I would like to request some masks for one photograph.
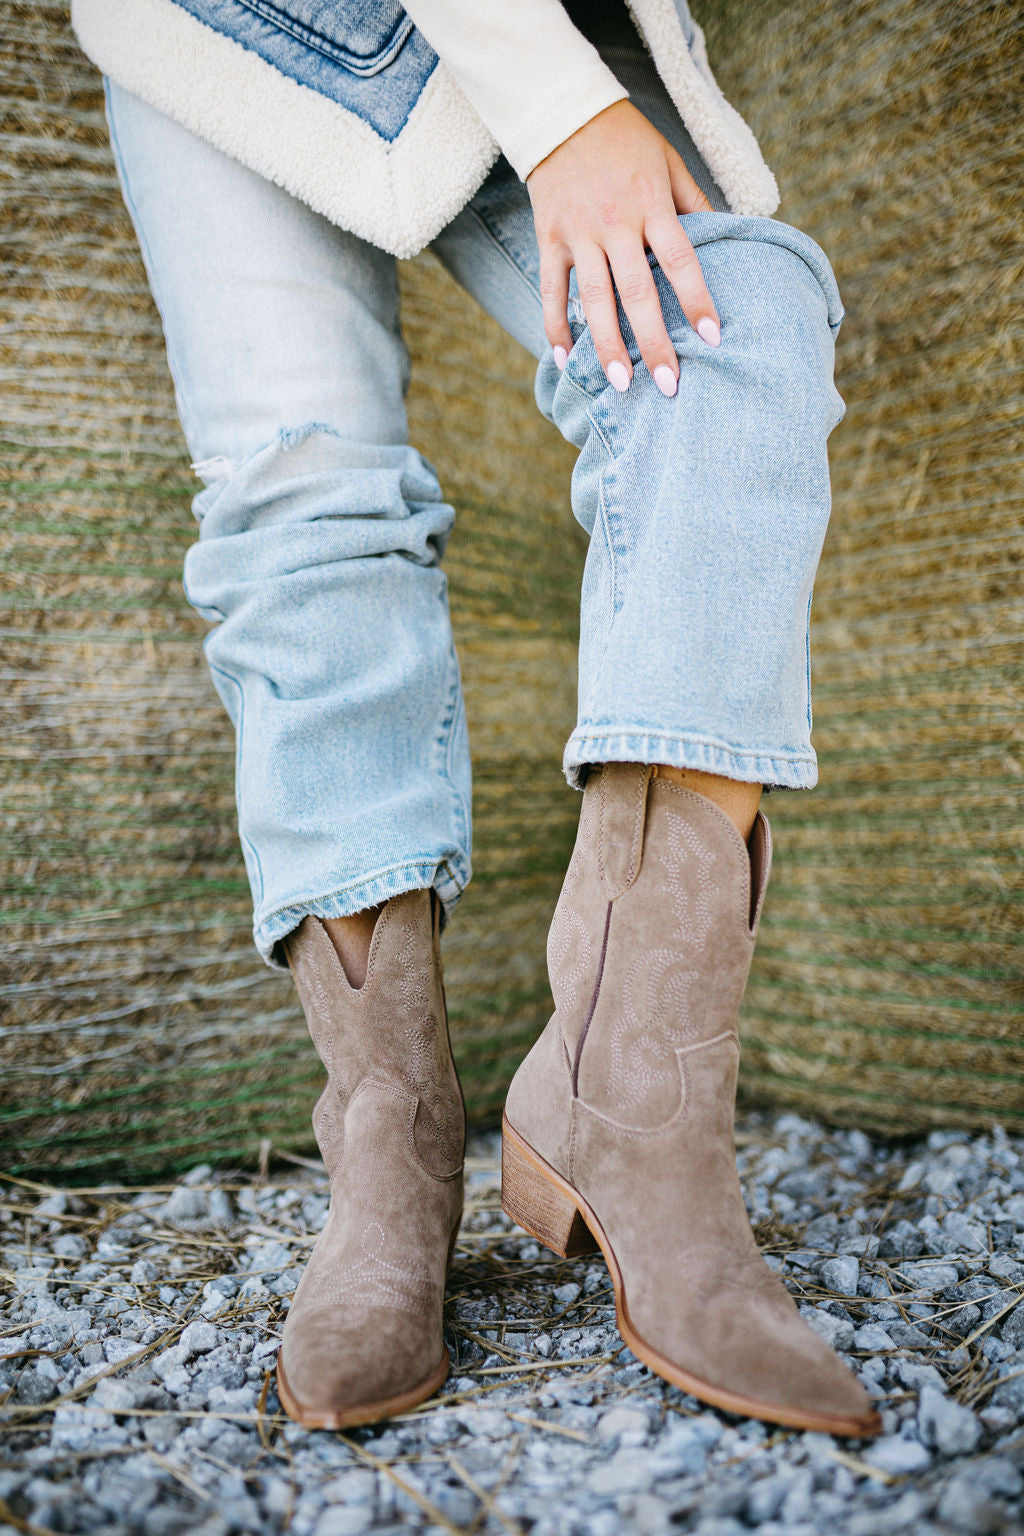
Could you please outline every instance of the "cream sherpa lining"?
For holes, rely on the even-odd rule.
[[[389,143],[358,116],[283,74],[255,53],[195,19],[172,0],[72,0],[72,20],[82,48],[104,74],[235,159],[290,192],[335,223],[399,257],[411,257],[456,215],[477,189],[499,153],[498,146],[440,61],[397,139]]]
[[[697,26],[693,54],[688,47],[672,0],[627,0],[628,6],[659,73],[696,146],[723,193],[733,213],[770,216],[780,202],[776,180],[763,159],[756,138],[746,122],[724,97],[714,78],[708,62],[703,32]]]
[[[257,54],[197,20],[172,0],[72,0],[72,21],[83,50],[104,74],[255,172],[276,183],[343,228],[400,257],[413,256],[453,218],[476,191],[499,153],[498,145],[444,65],[439,61],[400,135],[389,143],[357,115],[280,72]],[[630,9],[673,101],[734,212],[768,215],[777,207],[778,191],[750,129],[721,94],[707,66],[700,33],[697,46],[703,70],[688,50],[672,0],[630,0]]]

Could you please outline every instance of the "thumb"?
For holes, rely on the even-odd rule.
[[[710,202],[693,178],[682,159],[671,147],[667,156],[671,190],[677,213],[683,214],[701,211],[714,211]]]

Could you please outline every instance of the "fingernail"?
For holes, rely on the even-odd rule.
[[[553,346],[553,356],[556,365],[560,372],[566,367],[568,356],[566,348],[560,345]]]
[[[653,376],[656,384],[661,393],[667,397],[672,397],[677,393],[678,382],[676,376],[670,367],[663,364],[655,368]]]
[[[720,344],[721,336],[720,325],[710,317],[702,317],[697,326],[697,332],[709,346],[716,347]]]
[[[624,392],[628,389],[630,382],[630,375],[625,366],[619,361],[613,361],[606,370],[608,380],[617,391]]]

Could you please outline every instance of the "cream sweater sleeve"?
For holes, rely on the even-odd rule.
[[[405,10],[447,67],[522,180],[544,157],[604,108],[629,96],[594,48],[571,23],[559,0],[402,0]]]

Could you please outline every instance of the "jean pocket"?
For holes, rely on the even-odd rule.
[[[363,0],[343,5],[324,5],[322,0],[288,0],[283,4],[265,0],[241,0],[243,6],[262,20],[320,53],[353,74],[368,77],[378,74],[394,60],[413,30],[413,23],[396,0]]]
[[[564,376],[578,389],[595,400],[611,386],[597,356],[589,328],[585,325],[581,328],[573,327],[574,344],[569,354]]]
[[[570,276],[567,316],[573,344],[568,357],[565,373],[575,386],[593,398],[598,397],[610,384],[598,359],[591,333],[576,286],[576,274],[574,269]]]

